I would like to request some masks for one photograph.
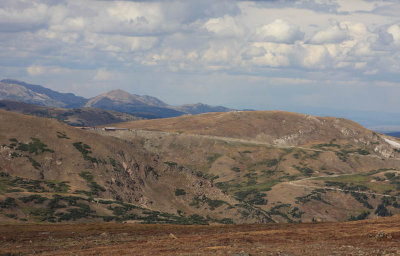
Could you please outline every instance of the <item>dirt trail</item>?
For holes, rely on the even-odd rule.
[[[324,186],[318,186],[310,184],[304,185],[306,184],[297,184],[305,181],[312,180],[316,179],[338,177],[355,175],[353,173],[352,174],[330,175],[314,177],[311,177],[297,180],[293,181],[285,182],[281,183],[299,187],[312,188],[323,189],[335,191],[348,192],[353,192],[361,194],[372,195],[386,197],[392,197],[399,198],[400,200],[400,196],[389,195],[385,194],[371,192],[363,191],[346,190],[346,189],[335,188]]]
[[[266,142],[262,142],[255,140],[243,139],[227,137],[207,135],[193,134],[182,133],[174,132],[154,131],[144,130],[114,131],[110,132],[106,132],[99,130],[94,130],[94,132],[100,133],[106,135],[120,137],[117,135],[123,135],[123,133],[128,133],[142,137],[165,135],[168,136],[177,136],[191,138],[201,138],[219,141],[231,143],[238,143],[255,145],[259,145],[283,149],[292,148],[296,148],[305,150],[309,151],[326,152],[332,152],[332,151],[296,146],[282,146]]]

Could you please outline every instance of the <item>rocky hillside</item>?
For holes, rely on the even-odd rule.
[[[120,122],[132,121],[140,119],[140,118],[127,114],[119,112],[94,108],[77,108],[71,109],[51,107],[35,105],[21,102],[17,101],[0,100],[0,108],[9,111],[16,112],[24,114],[56,119],[65,123],[72,126],[89,127]]]
[[[143,147],[144,141],[140,139],[127,142],[115,138],[102,136],[68,126],[55,120],[28,116],[0,110],[0,204],[0,222],[27,221],[43,221],[47,222],[62,221],[128,221],[152,223],[194,223],[203,224],[215,222],[220,223],[265,222],[271,221],[267,213],[260,211],[257,207],[241,205],[237,199],[225,194],[213,185],[211,181],[204,177],[196,169],[180,166],[164,160],[158,155],[149,152]],[[200,203],[203,205],[197,207],[193,204]],[[195,197],[199,201],[192,201]]]
[[[12,100],[41,105],[50,104],[54,106],[61,106],[65,105],[61,102],[52,99],[46,95],[44,94],[38,93],[28,89],[23,86],[16,84],[9,84],[1,82],[0,83],[0,100]]]
[[[279,111],[235,111],[226,113],[209,113],[198,115],[155,120],[145,120],[116,124],[115,127],[120,127],[179,133],[203,135],[240,139],[255,142],[268,144],[272,146],[284,147],[297,146],[305,146],[310,147],[317,144],[338,144],[345,144],[349,143],[381,154],[386,156],[395,155],[394,148],[385,140],[396,140],[369,130],[354,122],[343,118],[323,117],[319,117],[289,112]]]
[[[15,221],[126,221],[158,223],[237,223],[343,221],[388,216],[400,213],[400,143],[395,138],[372,132],[350,121],[339,119],[313,117],[281,112],[250,112],[192,116],[174,118],[175,126],[184,127],[177,121],[185,118],[214,120],[218,116],[218,122],[209,121],[205,127],[197,126],[202,131],[224,127],[221,123],[232,119],[229,115],[239,115],[236,122],[228,121],[229,125],[223,137],[213,133],[207,134],[173,128],[170,118],[161,124],[159,120],[129,122],[130,130],[107,130],[97,129],[86,131],[74,128],[53,120],[0,111],[0,173],[0,221],[6,222]],[[280,139],[293,133],[298,134],[292,122],[312,128],[314,132],[304,133],[304,137],[289,144],[271,143],[258,135],[232,136],[249,123],[259,124],[253,131],[260,131],[265,134],[269,129],[262,129],[262,120],[284,123],[279,131],[270,134],[271,138]]]
[[[134,138],[144,138],[144,148],[160,155],[167,161],[173,162],[178,165],[196,168],[212,180],[216,187],[243,202],[259,207],[270,215],[276,222],[317,221],[339,221],[387,216],[400,212],[400,141],[395,138],[370,131],[349,120],[308,116],[299,114],[273,111],[275,112],[239,112],[208,114],[167,119],[138,121],[115,125],[121,127],[128,127],[132,131],[101,132],[107,135],[114,136],[130,141]]]

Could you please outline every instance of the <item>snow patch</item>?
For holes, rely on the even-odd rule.
[[[400,148],[400,143],[394,141],[384,138],[385,141],[389,144],[397,148]]]

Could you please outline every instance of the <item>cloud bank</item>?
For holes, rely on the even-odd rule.
[[[377,88],[383,84],[400,88],[400,19],[396,10],[400,10],[400,3],[393,1],[356,0],[352,1],[305,0],[291,1],[193,1],[174,0],[168,1],[88,1],[68,0],[59,1],[39,0],[1,0],[0,15],[0,70],[0,76],[39,81],[51,81],[54,87],[74,90],[80,82],[83,89],[79,92],[94,96],[99,88],[106,90],[116,86],[127,89],[135,85],[131,90],[157,95],[163,94],[171,102],[181,103],[177,96],[173,97],[167,92],[173,89],[199,95],[199,87],[208,93],[220,93],[220,88],[230,88],[234,91],[241,91],[234,86],[253,86],[242,100],[238,95],[231,95],[231,101],[220,102],[239,106],[250,97],[254,88],[258,88],[260,92],[274,91],[271,86],[280,85],[283,93],[288,86],[325,86],[333,84],[352,86],[361,86]],[[247,77],[248,84],[231,83],[235,76]],[[317,98],[323,99],[325,91],[320,89]],[[324,106],[320,101],[316,101],[314,106]],[[210,86],[214,77],[218,84]],[[390,107],[400,107],[397,102]],[[304,81],[297,84],[289,81]],[[382,109],[389,107],[383,103]]]

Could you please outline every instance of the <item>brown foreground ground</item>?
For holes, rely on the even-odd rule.
[[[145,255],[246,255],[400,255],[400,216],[363,221],[340,223],[277,224],[247,225],[199,226],[155,225],[135,224],[82,224],[0,225],[0,255]]]

